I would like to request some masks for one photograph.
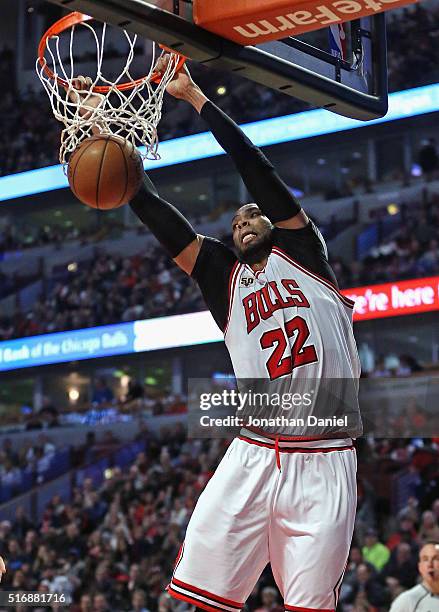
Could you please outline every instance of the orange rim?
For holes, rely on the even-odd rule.
[[[93,17],[79,12],[72,12],[55,22],[44,34],[40,41],[38,48],[38,60],[40,65],[45,73],[50,79],[55,80],[63,87],[67,89],[71,86],[67,81],[56,75],[47,65],[44,55],[47,48],[47,40],[56,36],[74,26],[94,19]],[[119,91],[123,91],[131,89],[145,81],[145,77],[139,79],[115,85]],[[177,73],[183,67],[186,61],[186,57],[165,46],[160,44],[160,48],[173,54],[178,56],[176,71]],[[109,92],[113,87],[108,86],[94,86],[91,91],[104,94]],[[161,82],[162,76],[159,72],[154,71],[149,80],[157,84]]]

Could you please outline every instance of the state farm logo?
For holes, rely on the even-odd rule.
[[[245,43],[245,39],[258,39],[251,42],[280,38],[278,34],[294,30],[296,34],[337,23],[354,20],[360,17],[382,12],[387,9],[389,4],[398,5],[405,5],[414,0],[363,0],[359,1],[351,0],[336,0],[325,5],[309,2],[305,5],[308,10],[299,10],[248,22],[242,25],[234,25],[233,29],[238,36],[230,36],[234,40]]]

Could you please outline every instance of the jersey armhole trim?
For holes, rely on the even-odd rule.
[[[226,323],[224,330],[224,337],[226,336],[230,320],[231,313],[236,284],[237,279],[239,275],[239,272],[241,267],[241,263],[237,260],[234,265],[230,273],[229,279],[228,292],[228,313]]]
[[[300,264],[284,251],[278,247],[274,246],[271,251],[281,257],[306,274],[318,281],[324,285],[336,294],[339,299],[343,302],[343,304],[351,309],[353,309],[355,305],[355,302],[343,295],[335,285],[326,279],[306,268],[301,264]]]

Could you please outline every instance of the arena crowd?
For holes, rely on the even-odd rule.
[[[155,436],[143,426],[136,439],[146,441],[146,451],[139,454],[127,471],[116,467],[95,482],[88,478],[74,490],[70,501],[57,494],[47,505],[40,523],[35,523],[20,509],[14,521],[0,522],[0,554],[7,558],[9,570],[1,586],[9,591],[36,590],[42,592],[62,592],[70,594],[74,603],[69,609],[73,612],[187,612],[187,604],[173,600],[164,592],[188,522],[199,495],[212,475],[228,444],[222,440],[188,440],[181,425],[176,425]],[[346,574],[341,591],[340,610],[344,612],[385,612],[396,595],[417,583],[417,553],[422,542],[439,538],[439,501],[437,494],[438,440],[363,440],[358,443],[359,469],[359,500],[355,533]],[[246,604],[250,612],[282,612],[282,602],[270,571],[267,567]],[[416,476],[405,502],[395,514],[391,499],[373,486],[372,478],[378,469],[386,483],[404,468]]]
[[[151,245],[133,257],[124,257],[97,249],[94,259],[79,262],[75,271],[69,271],[67,266],[44,282],[44,291],[29,310],[17,308],[13,316],[0,316],[0,341],[20,337],[161,316],[179,314],[204,310],[205,304],[198,287],[166,256],[160,247]],[[439,275],[439,196],[431,193],[422,205],[418,202],[402,203],[391,233],[382,238],[363,260],[351,262],[336,257],[331,261],[341,289],[402,279]],[[0,290],[3,297],[23,287],[23,279],[8,276],[0,272]],[[372,221],[379,229],[391,217],[385,209],[382,215]],[[230,245],[230,236],[224,236],[223,240]],[[330,223],[326,231],[331,231]]]

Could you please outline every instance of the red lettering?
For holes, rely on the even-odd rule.
[[[309,308],[310,304],[300,289],[298,289],[298,284],[293,280],[285,280],[285,279],[281,281],[285,289],[289,292],[291,296],[293,296],[292,302],[295,306],[300,307],[304,307]]]
[[[268,285],[266,285],[260,290],[256,291],[257,305],[261,319],[266,320],[270,318],[275,310],[279,307],[272,302],[271,297],[269,291]]]
[[[310,304],[299,287],[296,281],[291,279],[283,279],[281,282],[283,287],[290,294],[287,296],[283,296],[280,291],[279,287],[275,281],[271,281],[262,288],[256,291],[251,293],[243,299],[243,303],[247,324],[247,333],[249,333],[259,325],[260,321],[269,319],[277,310],[295,306],[309,308]]]
[[[276,310],[277,309],[287,307],[293,304],[293,300],[291,297],[288,297],[284,298],[281,294],[278,287],[277,286],[276,282],[272,281],[269,284],[273,291],[276,295],[276,299],[275,302],[277,306]]]
[[[260,323],[260,318],[257,310],[256,297],[254,292],[247,296],[243,299],[243,303],[247,324],[247,332],[248,334]]]

